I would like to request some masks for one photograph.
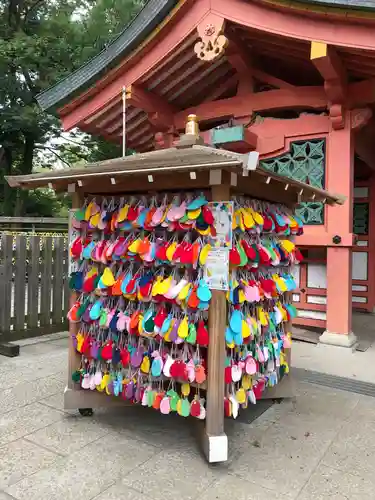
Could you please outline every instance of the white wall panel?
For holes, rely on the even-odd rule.
[[[327,303],[327,299],[326,296],[322,296],[308,295],[307,298],[307,302],[313,304],[325,304]]]
[[[298,317],[300,318],[313,319],[326,320],[326,313],[323,311],[303,310],[299,310],[298,313]]]
[[[367,280],[367,272],[368,256],[367,252],[352,252],[352,279],[357,280]]]
[[[318,288],[327,289],[327,271],[326,264],[308,263],[307,266],[307,286],[310,288]]]
[[[355,303],[367,303],[367,298],[365,297],[352,296],[352,302]]]
[[[352,285],[352,291],[362,292],[366,292],[367,290],[367,286],[363,285]]]

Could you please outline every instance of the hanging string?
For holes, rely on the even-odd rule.
[[[122,91],[122,108],[123,106],[122,113],[122,119],[123,117],[122,124],[122,157],[124,158],[126,155],[126,88],[127,87],[123,86]]]

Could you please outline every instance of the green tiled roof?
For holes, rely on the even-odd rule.
[[[375,10],[375,0],[295,0],[297,3],[312,4],[323,6],[341,8],[363,10]]]
[[[53,86],[38,95],[37,100],[42,109],[53,112],[57,106],[61,106],[67,101],[94,82],[118,63],[120,59],[129,54],[152,33],[152,32],[163,20],[178,2],[178,0],[150,0],[129,25],[119,34],[117,38],[96,56],[90,60],[71,74]]]

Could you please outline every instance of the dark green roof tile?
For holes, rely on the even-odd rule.
[[[67,101],[84,89],[88,87],[104,74],[114,67],[119,61],[119,59],[129,54],[152,33],[152,32],[163,20],[178,2],[178,0],[150,0],[129,25],[125,27],[116,39],[97,55],[85,64],[50,88],[40,93],[37,97],[37,101],[43,110],[55,111],[56,107],[61,106]]]
[[[138,45],[144,41],[163,20],[178,2],[178,0],[150,0],[136,17],[105,49],[74,72],[37,96],[37,100],[42,109],[55,112],[57,108],[63,105],[91,85],[99,78],[115,66],[121,58],[125,57],[133,51]],[[345,9],[368,10],[375,10],[375,0],[294,0],[299,3],[332,7],[341,7]]]

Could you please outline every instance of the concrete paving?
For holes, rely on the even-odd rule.
[[[20,357],[12,359],[0,357],[0,500],[161,500],[176,499],[225,500],[232,497],[241,500],[296,500],[361,500],[374,498],[375,478],[373,472],[375,465],[375,398],[325,388],[305,383],[297,383],[295,400],[272,406],[250,424],[228,420],[225,427],[230,441],[230,454],[228,463],[209,466],[201,456],[195,440],[193,423],[175,415],[163,416],[153,410],[137,407],[96,411],[93,418],[83,418],[77,412],[64,412],[62,394],[67,378],[67,339],[65,334],[22,342]]]
[[[369,383],[375,384],[375,344],[371,345],[365,352],[356,351],[343,347],[339,347],[321,344],[314,344],[294,341],[292,348],[292,363],[293,367],[351,379]]]

